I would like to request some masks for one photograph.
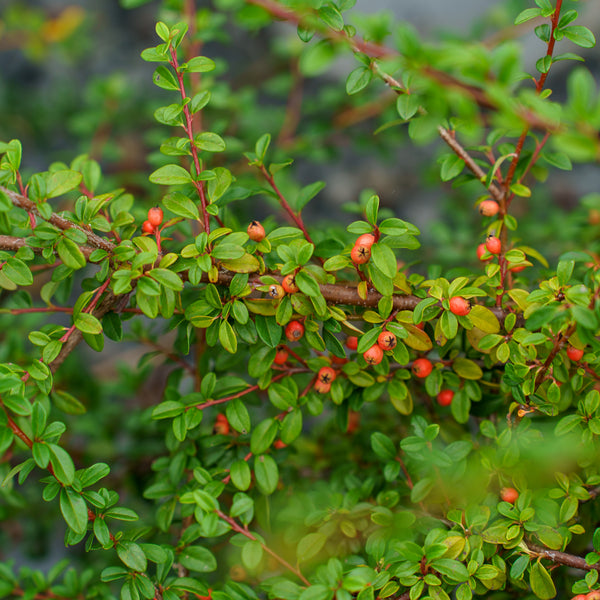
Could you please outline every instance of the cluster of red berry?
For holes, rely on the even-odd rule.
[[[160,207],[153,207],[148,210],[147,219],[142,225],[142,231],[146,234],[153,234],[157,232],[158,228],[161,224],[164,216],[163,211]]]

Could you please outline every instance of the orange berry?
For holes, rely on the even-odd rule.
[[[493,200],[485,200],[479,204],[479,211],[481,215],[486,217],[493,216],[497,214],[499,210],[499,206],[497,202]]]
[[[351,350],[356,350],[358,345],[358,338],[355,336],[348,336],[346,339],[346,346]]]
[[[159,207],[153,207],[148,210],[147,218],[149,222],[156,228],[162,223],[163,219],[163,210]]]
[[[375,344],[370,348],[363,353],[363,357],[368,365],[376,365],[382,362],[384,354],[382,349],[379,345]]]
[[[325,383],[321,381],[317,378],[313,386],[315,390],[319,393],[325,394],[329,392],[331,387],[331,383]]]
[[[392,333],[388,331],[384,331],[379,334],[377,342],[379,346],[382,350],[392,350],[396,347],[397,343],[396,336]]]
[[[285,364],[289,356],[289,354],[287,350],[283,347],[278,347],[276,353],[274,360],[274,364],[281,365]]]
[[[584,350],[583,349],[579,349],[572,346],[568,346],[566,353],[570,360],[576,362],[580,361],[584,354]]]
[[[358,265],[367,263],[371,256],[371,251],[370,247],[363,245],[360,246],[356,245],[351,249],[351,258],[352,262]]]
[[[500,254],[502,246],[501,240],[497,237],[490,235],[486,240],[485,245],[487,250],[492,254]]]
[[[500,496],[503,501],[513,504],[518,499],[519,495],[518,491],[514,488],[510,487],[503,487],[500,491]]]
[[[142,231],[147,234],[151,234],[155,233],[155,229],[154,225],[147,220],[143,223],[142,227]]]
[[[259,221],[253,220],[249,225],[247,229],[248,237],[253,241],[258,242],[262,241],[265,237],[265,231],[263,226]]]
[[[414,375],[419,378],[424,378],[428,376],[432,372],[433,366],[430,360],[426,358],[417,358],[413,363],[411,370]]]
[[[226,415],[219,413],[216,418],[216,421],[213,430],[214,434],[227,435],[230,431],[230,426]]]
[[[334,369],[330,367],[322,367],[319,371],[317,376],[317,380],[325,384],[331,384],[336,378],[336,373]]]
[[[276,449],[281,449],[286,447],[287,445],[282,440],[278,439],[273,443],[273,447]]]
[[[296,320],[291,320],[285,328],[285,336],[290,342],[297,341],[303,337],[305,328],[303,324]]]
[[[484,259],[484,255],[488,254],[487,248],[485,243],[480,243],[478,246],[477,251],[477,255],[480,261],[484,262],[488,261],[492,259],[492,255]]]
[[[355,246],[363,246],[370,249],[375,242],[375,235],[368,233],[367,234],[363,234],[357,238],[356,243],[355,241]]]
[[[517,273],[522,271],[528,266],[526,265],[519,265],[509,268],[510,272]]]
[[[281,284],[286,293],[293,294],[299,291],[299,288],[295,281],[295,276],[291,274],[287,274],[283,279]]]
[[[284,288],[280,285],[276,284],[274,284],[269,287],[269,289],[268,293],[271,298],[276,299],[280,299],[284,297],[285,296],[285,292]]]
[[[455,296],[449,299],[449,303],[450,311],[454,314],[460,316],[465,316],[470,312],[471,308],[470,303],[465,299],[459,296]]]
[[[448,389],[444,389],[439,392],[437,396],[437,401],[440,406],[449,406],[453,399],[454,391]]]

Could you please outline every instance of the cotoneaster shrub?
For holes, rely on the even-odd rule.
[[[146,115],[149,131],[153,116],[163,133],[148,157],[151,167],[120,187],[93,156],[83,153],[34,173],[17,138],[0,143],[0,276],[3,341],[0,360],[1,597],[36,599],[90,598],[346,600],[595,597],[599,596],[600,386],[599,194],[586,194],[572,219],[549,204],[542,212],[549,222],[565,225],[546,239],[565,246],[551,253],[533,242],[546,225],[535,217],[535,197],[550,198],[542,182],[556,170],[571,170],[573,160],[595,170],[600,152],[600,100],[594,79],[567,42],[590,49],[596,41],[571,2],[540,0],[511,14],[514,25],[485,40],[424,41],[409,24],[353,17],[354,0],[217,0],[209,9],[191,2],[165,1],[156,24],[156,43],[140,56],[155,67],[153,81],[163,92],[163,104]],[[350,127],[349,142],[381,154],[395,140],[434,147],[439,165],[435,180],[452,198],[455,229],[435,228],[447,237],[417,262],[420,233],[389,201],[381,207],[377,189],[358,191],[345,207],[355,218],[347,227],[322,215],[307,225],[302,214],[326,183],[298,183],[293,157],[327,161],[334,154],[333,130],[375,116],[385,140]],[[231,40],[232,31],[270,32],[275,20],[296,26],[298,39],[275,37],[265,65],[280,60],[267,88],[288,98],[281,108],[264,106],[260,78],[237,88],[227,78],[223,59],[201,54],[204,42]],[[301,104],[303,81],[322,72],[340,54],[356,60],[343,88],[334,78]],[[80,21],[78,11],[47,23],[32,18],[45,45],[62,40]],[[56,548],[57,537],[66,550],[48,570],[21,566],[28,545]],[[531,30],[540,39],[535,72],[523,73],[518,36]],[[553,97],[547,79],[561,60],[570,64],[564,101]]]

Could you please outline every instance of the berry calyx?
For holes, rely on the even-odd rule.
[[[329,392],[331,387],[331,383],[325,383],[321,381],[317,378],[313,386],[315,390],[316,391],[320,393],[325,394]]]
[[[162,209],[157,206],[149,209],[147,217],[148,221],[156,228],[162,223],[164,214]]]
[[[269,287],[269,291],[268,293],[271,298],[276,299],[280,299],[284,297],[285,296],[285,292],[284,288],[280,285],[276,284],[274,284]]]
[[[497,214],[499,210],[499,206],[497,202],[493,200],[485,200],[479,204],[479,211],[482,216],[488,217],[493,216]]]
[[[490,235],[486,240],[485,245],[486,249],[492,254],[500,254],[502,246],[501,240],[497,237]]]
[[[426,358],[417,358],[413,363],[411,370],[414,375],[419,378],[424,378],[428,376],[432,372],[433,366],[430,360]]]
[[[357,238],[356,243],[355,241],[355,246],[363,246],[369,249],[372,247],[375,242],[375,235],[368,233],[367,234],[363,234]]]
[[[348,336],[345,343],[346,343],[347,348],[351,350],[356,350],[358,345],[358,338],[355,336]]]
[[[484,257],[484,255],[488,254],[487,248],[485,243],[480,243],[477,248],[477,255],[480,261],[485,262],[486,262],[492,259],[492,256]]]
[[[289,354],[287,350],[283,347],[278,347],[276,351],[276,354],[274,360],[273,359],[274,364],[281,365],[285,364],[289,356]]]
[[[500,491],[500,496],[503,501],[513,504],[518,499],[519,495],[518,491],[514,488],[510,487],[503,487]]]
[[[230,432],[230,426],[226,415],[219,413],[216,418],[215,424],[213,428],[213,431],[215,434],[226,435]]]
[[[146,220],[142,225],[142,231],[146,234],[151,234],[155,233],[155,228],[149,220]]]
[[[454,391],[448,389],[444,389],[439,392],[437,396],[437,401],[440,406],[449,406],[452,402],[454,395]]]
[[[370,247],[363,245],[355,245],[351,251],[351,259],[353,263],[358,265],[367,263],[371,256],[371,251]]]
[[[455,296],[449,299],[449,303],[450,311],[454,314],[458,316],[464,316],[468,314],[471,309],[470,303],[466,299],[459,296]]]
[[[325,384],[331,384],[336,378],[336,373],[334,369],[330,367],[322,367],[319,371],[317,376],[317,380]]]
[[[299,288],[295,280],[295,276],[291,274],[287,274],[283,279],[281,284],[286,293],[293,294],[299,291]]]
[[[265,237],[265,231],[263,225],[258,221],[254,220],[248,225],[247,231],[249,238],[253,241],[258,242],[262,241]]]
[[[378,338],[377,343],[382,350],[392,350],[396,347],[397,343],[396,336],[392,333],[388,331],[384,331],[379,334]]]
[[[384,353],[381,347],[377,343],[363,353],[363,357],[368,365],[376,365],[380,363],[383,359]]]
[[[297,341],[303,337],[305,329],[303,324],[296,320],[292,320],[286,325],[285,330],[285,336],[290,342]]]
[[[583,349],[579,349],[572,346],[568,346],[566,353],[570,360],[576,362],[580,361],[584,354],[584,350]]]

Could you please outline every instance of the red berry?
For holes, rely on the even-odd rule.
[[[356,350],[358,345],[358,338],[355,336],[348,336],[346,340],[346,346],[351,350]]]
[[[273,443],[273,447],[276,449],[281,449],[286,447],[287,445],[282,440],[278,439]]]
[[[285,336],[290,342],[297,341],[303,337],[304,333],[304,325],[300,322],[296,320],[291,320],[285,328]]]
[[[425,326],[425,323],[423,322],[419,322],[414,326],[421,330],[424,330]]]
[[[509,269],[511,272],[516,273],[523,271],[527,266],[528,265],[518,265],[514,266]]]
[[[500,239],[490,234],[486,240],[485,245],[487,250],[492,254],[498,254],[501,252],[502,244]]]
[[[162,223],[163,219],[163,210],[159,207],[153,207],[148,210],[148,221],[156,228]]]
[[[295,281],[295,276],[291,274],[287,274],[283,279],[281,284],[286,293],[293,294],[299,291],[299,288]]]
[[[515,488],[509,487],[503,487],[500,491],[500,496],[503,501],[513,504],[519,496],[519,494]]]
[[[437,396],[437,401],[440,406],[449,406],[453,399],[454,391],[448,389],[444,389],[439,392]]]
[[[325,383],[321,381],[317,378],[313,386],[315,390],[316,391],[320,393],[325,394],[329,392],[331,387],[331,383]]]
[[[358,237],[355,243],[355,246],[363,246],[370,249],[375,242],[375,235],[368,233],[362,235]]]
[[[227,417],[223,414],[219,413],[217,416],[215,424],[213,430],[215,434],[227,435],[230,430],[230,426]]]
[[[396,336],[392,333],[388,331],[384,331],[379,334],[377,342],[379,346],[382,350],[392,350],[396,347],[397,343]]]
[[[426,358],[417,358],[413,363],[412,368],[412,372],[416,377],[420,378],[424,378],[428,376],[432,372],[433,366],[430,360]]]
[[[322,367],[319,371],[317,377],[318,381],[325,384],[331,384],[336,378],[336,373],[334,369],[330,367]]]
[[[481,215],[486,217],[493,216],[497,214],[499,210],[499,206],[497,202],[493,200],[485,200],[479,204],[479,211]]]
[[[351,249],[351,261],[358,265],[367,263],[371,256],[371,251],[370,247],[363,245],[360,246],[356,245]]]
[[[471,308],[470,303],[465,299],[459,296],[455,296],[449,299],[449,303],[450,311],[454,314],[460,316],[465,316],[470,312]]]
[[[265,237],[265,232],[264,228],[259,221],[253,220],[249,225],[247,229],[248,237],[253,241],[258,242],[262,241]]]
[[[477,255],[480,261],[486,262],[492,259],[492,256],[487,256],[489,257],[484,258],[484,255],[488,254],[487,248],[485,243],[480,243],[478,246],[477,251]]]
[[[593,590],[588,593],[584,596],[585,600],[600,600],[600,590]]]
[[[285,296],[285,292],[284,288],[280,285],[276,284],[274,284],[269,287],[269,291],[268,293],[271,298],[276,299],[280,299],[284,297]]]
[[[278,365],[284,365],[287,360],[289,356],[289,354],[287,350],[283,347],[278,347],[276,353],[275,357],[273,362]]]
[[[384,354],[382,349],[379,345],[375,344],[370,348],[363,353],[363,357],[368,365],[377,365],[382,361]]]
[[[572,346],[569,346],[566,352],[569,359],[576,362],[580,361],[584,354],[584,350],[583,349],[579,349]]]
[[[155,229],[154,225],[147,220],[143,223],[142,227],[142,231],[147,234],[150,234],[155,233]]]
[[[330,357],[333,364],[343,365],[350,361],[348,360],[350,359],[334,356],[336,355],[331,355]]]

